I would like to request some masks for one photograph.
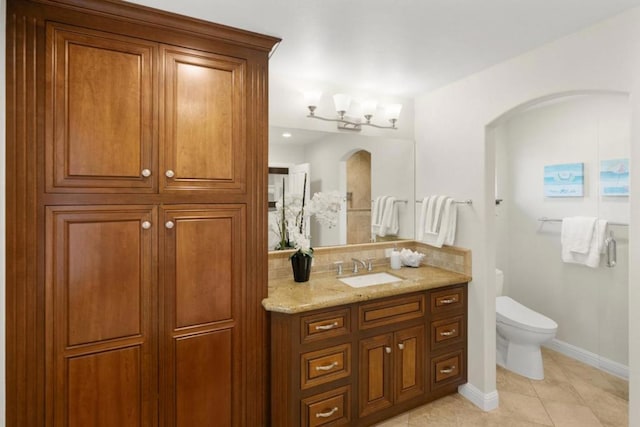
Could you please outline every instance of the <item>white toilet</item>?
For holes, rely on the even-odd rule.
[[[504,280],[504,273],[496,268],[496,303],[497,351],[496,358],[497,364],[509,370],[534,380],[544,380],[544,371],[540,346],[555,337],[558,326],[556,322],[543,315],[532,310],[507,296],[502,296]]]

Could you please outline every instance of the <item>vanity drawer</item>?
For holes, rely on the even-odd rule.
[[[461,315],[431,322],[431,351],[437,350],[438,348],[464,342],[465,338],[465,315]]]
[[[465,289],[464,285],[459,287],[456,287],[439,291],[430,292],[430,304],[431,314],[434,315],[452,310],[463,310],[465,307]]]
[[[312,396],[301,401],[301,425],[305,427],[349,425],[351,420],[350,409],[350,386],[345,386],[320,394]]]
[[[307,389],[325,383],[350,376],[351,370],[351,344],[345,344],[302,354],[301,357],[301,389]]]
[[[301,342],[303,343],[342,336],[350,335],[350,309],[341,309],[339,310],[334,310],[301,317]]]
[[[464,370],[464,354],[463,349],[455,352],[450,353],[431,359],[431,381],[432,389],[453,383],[460,382],[464,382],[465,373]]]
[[[391,324],[422,317],[424,316],[426,311],[425,302],[425,295],[422,293],[413,295],[385,300],[371,303],[361,304],[359,308],[359,325],[360,329],[367,329]]]

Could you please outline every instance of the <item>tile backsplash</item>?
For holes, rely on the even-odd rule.
[[[471,276],[471,251],[463,248],[448,246],[437,248],[412,240],[400,240],[396,241],[384,242],[315,248],[312,272],[318,272],[335,271],[335,261],[342,261],[346,272],[350,267],[352,257],[365,260],[372,259],[373,265],[378,266],[389,265],[389,258],[385,258],[385,251],[395,247],[399,249],[406,248],[420,252],[426,255],[422,263],[428,265],[465,274]],[[289,258],[293,251],[275,251],[269,252],[268,261],[268,269],[269,279],[278,279],[292,276],[291,266]]]

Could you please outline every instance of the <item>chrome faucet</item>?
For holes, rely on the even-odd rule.
[[[353,264],[353,273],[358,273],[359,271],[359,264],[364,268],[368,268],[366,262],[362,260],[354,258],[352,258]]]

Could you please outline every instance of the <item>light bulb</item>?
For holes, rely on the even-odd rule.
[[[398,121],[402,107],[402,104],[390,104],[386,106],[385,111],[387,119],[394,121]]]
[[[336,111],[337,111],[339,115],[343,116],[347,112],[349,108],[351,103],[351,99],[349,95],[343,94],[335,94],[333,97]]]
[[[303,93],[304,99],[307,107],[311,106],[316,107],[317,107],[322,95],[322,92],[318,91],[309,91]]]
[[[362,104],[362,110],[363,114],[367,120],[369,120],[376,114],[377,108],[377,103],[376,101],[372,99],[367,99],[369,100],[365,100]]]

